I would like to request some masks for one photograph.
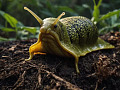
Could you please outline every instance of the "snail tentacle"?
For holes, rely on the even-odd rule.
[[[41,26],[43,24],[43,20],[39,17],[32,11],[28,8],[26,7],[24,7],[24,9],[31,13],[36,19],[40,24]]]

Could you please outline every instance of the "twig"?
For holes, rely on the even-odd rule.
[[[98,82],[97,80],[95,90],[97,90],[98,86]]]
[[[96,73],[92,73],[92,74],[87,75],[87,77],[95,77],[96,75]]]
[[[42,70],[38,69],[38,81],[39,87],[41,84],[41,71]]]
[[[51,72],[48,72],[50,71],[43,69],[45,68],[39,67],[36,65],[32,63],[28,62],[31,67],[34,67],[38,69],[38,74],[39,72],[38,77],[38,84],[41,85],[41,73],[40,75],[41,71],[45,72],[49,75],[50,75],[57,80],[61,82],[66,86],[67,86],[68,89],[73,90],[83,90],[78,87],[65,80],[60,77],[56,75]]]
[[[34,90],[38,90],[39,87],[40,89],[41,83],[41,79],[42,81],[41,76],[41,71],[42,70],[38,69],[38,83],[37,81],[36,86]]]
[[[57,76],[51,72],[50,72],[46,70],[42,69],[44,71],[55,78],[56,80],[60,81],[65,84],[68,88],[68,89],[72,90],[70,89],[74,90],[72,89],[77,90],[83,90],[78,87],[72,84],[58,76]]]
[[[26,71],[24,71],[22,75],[18,78],[17,82],[13,85],[17,87],[13,88],[13,90],[16,90],[24,81],[24,77],[26,73]],[[20,80],[22,82],[19,83]],[[22,79],[23,80],[21,80],[21,79]]]

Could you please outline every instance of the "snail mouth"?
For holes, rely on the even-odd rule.
[[[42,50],[46,53],[58,55],[55,53],[59,52],[56,50],[59,50],[60,42],[59,38],[57,33],[53,31],[50,31],[49,34],[46,30],[46,32],[40,32],[40,36],[38,37],[40,37],[40,41],[42,45],[42,48],[45,50]]]
[[[50,40],[59,41],[59,37],[57,33],[53,31],[49,30],[43,30],[45,31],[41,30],[40,31],[40,41],[46,41]]]

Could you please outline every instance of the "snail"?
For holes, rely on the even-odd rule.
[[[62,16],[65,15],[65,11],[56,18],[46,18],[43,20],[40,18],[32,11],[26,7],[24,7],[24,9],[31,13],[37,20],[40,24],[40,26],[41,26],[39,35],[38,40],[36,43],[30,46],[29,51],[30,57],[25,61],[31,60],[35,54],[43,54],[47,53],[56,55],[66,57],[73,57],[75,58],[75,62],[76,72],[79,73],[80,73],[79,69],[78,68],[78,64],[79,58],[80,56],[84,56],[88,53],[92,52],[93,51],[104,49],[110,49],[114,48],[114,46],[106,42],[98,37],[98,30],[95,24],[90,21],[91,20],[87,18],[82,16],[75,16],[63,18],[61,19]]]

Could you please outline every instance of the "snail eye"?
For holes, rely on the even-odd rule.
[[[57,28],[57,25],[54,25],[54,28]]]

